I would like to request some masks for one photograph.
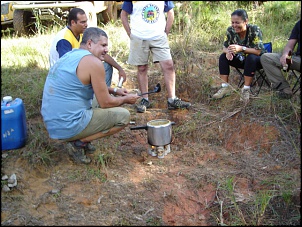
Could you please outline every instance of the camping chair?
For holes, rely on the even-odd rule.
[[[287,76],[286,76],[287,78],[286,79],[290,85],[291,87],[292,85],[292,91],[294,95],[297,91],[301,90],[300,89],[301,77],[301,72],[296,71],[292,69],[290,69]],[[296,74],[300,73],[299,76]]]
[[[264,83],[269,87],[270,87],[270,82],[269,82],[263,69],[261,68],[262,69],[257,69],[253,78],[253,80],[250,86],[251,93],[255,96],[257,96],[259,93]],[[241,88],[244,84],[244,76],[242,71],[243,71],[242,69],[238,68],[235,67],[240,76],[240,80],[238,84],[238,88]],[[264,47],[267,51],[268,53],[272,53],[272,43],[270,42],[266,43],[264,43]]]
[[[295,94],[299,89],[300,91],[301,76],[301,71],[299,77],[295,72],[295,70],[291,70],[291,71],[294,76],[296,80],[296,81],[292,89],[293,94]]]
[[[288,72],[284,72],[285,79],[286,79],[292,89],[293,94],[297,93],[300,89],[301,77],[301,72],[297,71],[293,69],[289,69],[289,71]],[[273,89],[278,89],[280,87],[281,83],[280,81],[280,83]]]

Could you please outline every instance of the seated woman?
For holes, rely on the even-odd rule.
[[[228,79],[230,72],[230,66],[244,69],[244,86],[242,90],[242,95],[241,100],[248,102],[250,94],[250,85],[252,82],[256,69],[262,68],[260,61],[260,56],[266,52],[262,40],[262,33],[260,29],[257,25],[248,24],[248,16],[246,11],[242,9],[236,9],[231,15],[231,26],[227,28],[226,34],[226,38],[224,42],[223,51],[219,59],[219,67],[220,77],[223,82],[220,90],[211,98],[218,99],[225,97],[230,94],[232,90],[228,83]]]

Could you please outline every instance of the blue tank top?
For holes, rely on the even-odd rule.
[[[91,105],[91,101],[93,97],[93,89],[91,84],[87,85],[82,84],[82,83],[77,76],[76,72],[79,62],[83,57],[91,54],[89,51],[81,49],[74,49],[67,53],[58,60],[53,67],[51,67],[45,82],[43,93],[41,113],[46,127],[50,137],[54,139],[68,139],[78,134],[86,128],[92,117],[93,111]]]

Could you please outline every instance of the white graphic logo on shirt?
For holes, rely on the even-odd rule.
[[[159,13],[159,9],[156,5],[150,4],[147,5],[147,6],[143,8],[142,15],[143,20],[148,23],[151,24],[152,24],[158,21]]]

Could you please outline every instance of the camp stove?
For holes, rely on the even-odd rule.
[[[171,152],[170,145],[170,144],[172,140],[172,127],[175,123],[165,119],[158,119],[156,120],[152,120],[148,122],[146,126],[140,126],[129,128],[132,130],[143,129],[147,130],[149,148],[148,149],[148,153],[153,156],[157,156],[159,158],[164,158],[164,156]]]
[[[162,146],[156,146],[149,144],[148,151],[148,152],[150,155],[155,157],[156,155],[159,158],[163,158],[168,154],[171,152],[170,145],[171,144],[169,144]]]

